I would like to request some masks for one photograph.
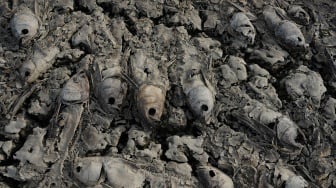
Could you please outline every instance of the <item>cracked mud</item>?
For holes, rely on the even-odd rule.
[[[297,188],[316,187],[336,187],[336,17],[334,12],[336,4],[333,0],[310,1],[276,0],[209,0],[187,1],[161,0],[60,0],[56,1],[38,0],[2,0],[0,7],[0,187],[93,187],[97,188],[114,187],[221,187],[225,188],[242,187],[270,188],[275,187]]]

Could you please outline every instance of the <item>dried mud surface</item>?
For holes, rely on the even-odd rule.
[[[189,1],[167,0],[60,0],[54,1],[32,0],[1,0],[0,8],[0,187],[238,187],[281,187],[292,188],[315,187],[336,187],[336,27],[335,0],[201,0]]]

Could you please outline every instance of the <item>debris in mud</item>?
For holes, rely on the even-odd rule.
[[[49,1],[37,0],[5,0],[0,2],[0,187],[226,187],[279,187],[294,188],[317,187],[336,187],[335,145],[336,141],[336,81],[335,4],[332,0],[312,1],[267,0],[263,1],[223,0],[176,1],[68,0]]]

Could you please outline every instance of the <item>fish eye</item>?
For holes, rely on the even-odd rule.
[[[202,106],[201,104],[201,109],[204,111],[208,111],[208,109],[209,109],[207,105],[203,104]]]
[[[148,114],[151,116],[154,116],[156,112],[156,109],[155,108],[151,108],[148,110]]]
[[[110,97],[108,100],[108,102],[111,106],[112,105],[115,103],[115,98],[114,97]]]
[[[27,29],[22,29],[21,32],[24,36],[25,35],[29,33],[29,30]]]

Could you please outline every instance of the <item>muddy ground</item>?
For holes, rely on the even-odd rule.
[[[332,0],[266,0],[197,0],[193,1],[155,0],[150,1],[112,0],[60,0],[54,1],[32,0],[2,0],[0,7],[0,187],[226,187],[286,187],[290,188],[313,187],[336,187],[336,125],[336,2]]]

